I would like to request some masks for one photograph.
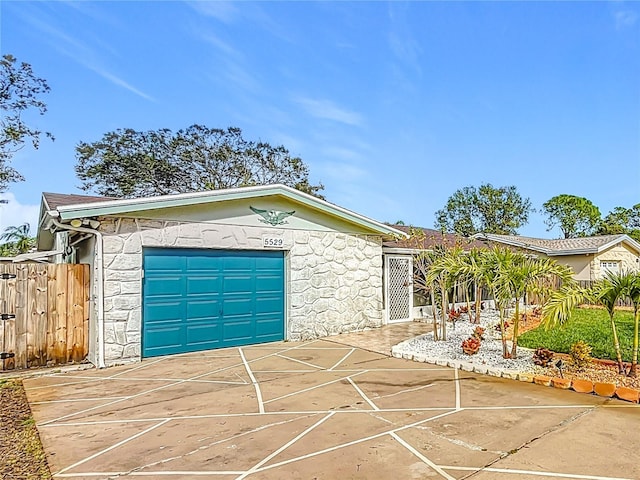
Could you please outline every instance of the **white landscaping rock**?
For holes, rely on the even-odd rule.
[[[393,347],[393,356],[418,359],[441,366],[448,366],[466,371],[472,371],[495,376],[516,379],[519,374],[532,375],[540,369],[532,361],[533,350],[518,346],[518,359],[504,359],[502,353],[502,345],[499,332],[494,328],[499,322],[498,312],[494,310],[482,311],[480,324],[485,330],[481,346],[477,354],[467,356],[462,350],[461,345],[464,340],[470,337],[478,324],[473,324],[465,320],[458,320],[454,325],[448,324],[447,341],[433,341],[433,334],[429,333],[405,341]],[[511,342],[508,342],[508,348],[511,349]]]

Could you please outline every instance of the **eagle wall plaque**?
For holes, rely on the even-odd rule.
[[[260,220],[261,222],[269,224],[273,226],[283,225],[289,223],[284,219],[295,214],[295,211],[291,211],[287,212],[283,211],[258,209],[251,206],[249,208],[255,213],[262,217]]]

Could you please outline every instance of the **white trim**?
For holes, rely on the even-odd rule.
[[[347,209],[282,184],[274,184],[217,190],[128,199],[121,199],[60,206],[53,211],[46,211],[51,216],[59,215],[62,220],[93,216],[114,215],[135,211],[141,211],[164,208],[260,197],[280,195],[346,221],[357,224],[380,234],[397,236],[403,238],[409,238],[408,234],[392,227]]]

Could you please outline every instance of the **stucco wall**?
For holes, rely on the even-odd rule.
[[[591,265],[591,275],[593,280],[601,278],[600,262],[605,261],[615,261],[620,262],[620,271],[636,271],[640,270],[640,266],[638,262],[638,254],[624,244],[621,243],[595,256],[594,260]]]
[[[566,265],[572,268],[574,272],[574,280],[591,280],[591,267],[593,258],[593,254],[581,254],[579,255],[554,256],[548,257],[554,260],[559,264]]]
[[[105,301],[105,356],[107,364],[129,359],[139,359],[141,350],[141,330],[142,248],[147,247],[172,247],[263,250],[262,235],[283,237],[286,265],[287,299],[286,338],[293,341],[311,339],[342,332],[354,331],[383,325],[382,296],[382,252],[381,239],[375,236],[355,235],[337,232],[289,230],[271,227],[234,226],[206,223],[182,223],[175,221],[103,218],[100,229],[104,235]]]

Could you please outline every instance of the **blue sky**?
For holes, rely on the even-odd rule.
[[[513,185],[539,209],[548,198],[564,193],[589,197],[605,215],[612,208],[640,203],[640,3],[628,2],[321,2],[0,2],[1,50],[31,64],[37,75],[47,79],[52,91],[45,98],[50,109],[45,116],[28,116],[32,124],[55,135],[55,142],[43,141],[40,149],[23,148],[12,163],[28,179],[2,195],[11,202],[1,207],[0,227],[36,220],[41,191],[80,193],[74,171],[76,143],[99,140],[104,133],[120,128],[176,130],[197,123],[220,128],[240,126],[246,138],[283,145],[310,165],[312,181],[323,181],[327,200],[377,219],[433,227],[434,214],[456,189],[490,181],[494,186]],[[558,238],[560,231],[546,232],[541,213],[535,213],[520,234]]]

